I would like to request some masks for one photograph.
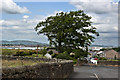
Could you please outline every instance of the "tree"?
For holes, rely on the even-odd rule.
[[[75,53],[74,59],[75,57],[75,59],[80,58],[87,57],[88,54],[89,53],[81,49],[76,49],[72,51]]]
[[[65,51],[68,50],[70,52],[72,52],[73,49],[80,49],[80,47],[84,47],[86,51],[89,45],[90,47],[90,45],[94,40],[96,36],[99,36],[99,33],[95,30],[97,29],[90,24],[93,23],[89,20],[92,18],[87,15],[81,10],[78,11],[70,11],[69,13],[67,12],[64,13],[64,12],[57,13],[56,16],[51,16],[46,18],[45,21],[43,21],[39,22],[35,28],[35,29],[37,32],[37,34],[43,34],[47,36],[51,46],[54,46],[60,53]]]
[[[52,49],[51,51],[48,52],[51,56],[53,53]]]
[[[117,48],[111,48],[114,50],[118,52],[120,52],[120,47],[115,47]]]
[[[47,50],[45,48],[41,50],[40,53],[44,55],[43,56],[47,53]]]

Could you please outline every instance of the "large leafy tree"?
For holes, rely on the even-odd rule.
[[[91,44],[94,40],[96,36],[99,36],[99,34],[96,30],[96,28],[91,25],[92,22],[90,21],[91,19],[92,18],[87,15],[81,10],[78,11],[72,11],[64,13],[64,12],[57,13],[56,16],[51,16],[46,18],[45,21],[39,22],[35,28],[35,30],[36,30],[38,34],[43,34],[47,36],[51,46],[53,46],[60,52],[66,51],[66,50],[70,52],[74,49],[81,49],[81,47],[85,49],[86,51],[89,45],[90,46]]]

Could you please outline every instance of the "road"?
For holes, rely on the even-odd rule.
[[[95,78],[96,80],[100,80],[100,78],[118,78],[118,67],[114,67],[102,66],[77,66],[75,67],[74,68],[74,73],[71,74],[69,78]]]

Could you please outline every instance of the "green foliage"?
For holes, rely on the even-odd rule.
[[[107,49],[103,48],[101,49],[99,50],[102,51],[106,50]]]
[[[95,56],[92,58],[101,58],[99,56]]]
[[[119,61],[120,61],[120,59],[116,59]]]
[[[37,54],[36,50],[29,50],[29,55],[36,54]],[[40,52],[37,53],[40,54]]]
[[[74,58],[77,59],[78,58],[82,58],[87,57],[88,53],[89,52],[84,51],[81,49],[76,49],[72,51],[76,54],[75,55]]]
[[[102,60],[108,60],[104,57],[100,57],[97,59]]]
[[[16,56],[24,56],[30,55],[34,54],[28,51],[30,50],[19,50],[16,52],[17,53],[13,55]]]
[[[40,51],[38,51],[38,55],[36,51],[37,50],[24,50],[20,49],[22,50],[14,49],[2,49],[2,55],[10,55],[17,56],[21,56],[34,57],[38,56],[39,57],[46,57],[43,55],[47,53],[47,50],[44,49]]]
[[[62,52],[64,53],[59,53],[56,57],[56,58],[61,59],[71,60],[72,59],[68,53],[66,52]]]
[[[104,57],[94,56],[94,58],[98,58],[98,60],[106,60],[108,59]]]
[[[16,67],[26,66],[35,65],[37,63],[43,63],[43,61],[39,61],[27,60],[8,60],[2,59],[2,68]]]
[[[55,53],[54,52],[51,56],[53,57],[51,58],[56,58],[57,54]]]
[[[47,51],[45,48],[41,50],[40,53],[44,55],[48,52]]]
[[[37,57],[35,56],[40,57],[44,58],[42,57],[46,57],[41,54],[32,54],[32,57]]]
[[[2,49],[2,55],[12,55],[16,54],[17,50],[13,49],[9,50],[11,49]]]
[[[114,60],[117,60],[116,54],[114,57]]]
[[[39,34],[43,34],[47,36],[49,41],[50,41],[50,45],[55,47],[59,52],[60,53],[64,52],[65,51],[71,52],[73,48],[74,49],[79,49],[81,45],[81,47],[86,47],[86,49],[88,49],[87,47],[90,46],[93,41],[94,41],[96,35],[97,36],[99,36],[98,31],[97,33],[96,28],[91,25],[92,22],[90,21],[91,19],[91,17],[87,15],[81,10],[77,11],[71,11],[68,13],[69,12],[63,13],[65,12],[57,13],[56,16],[52,16],[48,17],[45,21],[39,22],[35,28],[35,29],[38,33]],[[39,27],[40,29],[41,27],[45,27],[43,28],[39,31]],[[93,36],[94,34],[95,36]]]
[[[53,54],[53,51],[51,51],[47,52],[51,55]]]
[[[111,48],[114,50],[118,52],[120,51],[120,47],[116,48]]]
[[[104,48],[100,49],[100,51],[103,51],[111,49],[109,48]]]
[[[77,63],[77,59],[73,59],[73,63],[76,64]]]
[[[33,54],[37,54],[35,50],[24,50],[20,49],[22,50],[16,49],[2,49],[2,55],[7,55],[20,56],[29,56]],[[37,53],[40,54],[40,52]]]

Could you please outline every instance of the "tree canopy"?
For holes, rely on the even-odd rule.
[[[37,34],[43,34],[47,36],[51,46],[53,46],[60,52],[62,52],[67,51],[72,52],[73,49],[78,49],[85,48],[86,51],[89,45],[90,46],[91,44],[94,40],[96,36],[99,36],[99,33],[95,30],[97,29],[90,24],[92,23],[91,20],[92,17],[91,17],[85,14],[84,11],[80,10],[78,11],[62,12],[56,14],[56,16],[51,16],[46,18],[45,21],[43,21],[39,22],[35,28],[35,29],[37,32]]]

